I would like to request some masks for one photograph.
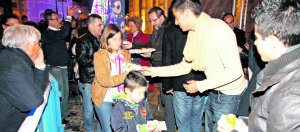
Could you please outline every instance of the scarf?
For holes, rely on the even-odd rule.
[[[264,82],[268,80],[281,69],[295,60],[299,58],[300,52],[300,45],[294,45],[296,46],[289,47],[286,52],[282,56],[275,60],[269,62],[266,66],[265,70],[263,72],[264,75],[263,76],[262,82]]]
[[[126,67],[126,65],[124,57],[121,53],[121,49],[120,51],[118,51],[117,55],[113,56],[115,55],[110,55],[111,57],[110,56],[110,61],[111,69],[110,69],[112,77],[114,75],[118,75],[124,72]],[[123,92],[124,90],[124,86],[123,84],[118,86],[117,85],[118,92]]]

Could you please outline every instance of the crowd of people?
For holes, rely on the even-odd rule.
[[[268,131],[273,132],[295,132],[300,131],[299,105],[300,97],[299,82],[300,76],[300,0],[264,0],[256,6],[251,15],[254,21],[254,31],[247,38],[244,31],[234,26],[234,15],[230,13],[225,13],[222,19],[217,19],[204,12],[200,0],[173,0],[167,14],[159,7],[153,7],[148,11],[149,21],[154,28],[152,35],[145,34],[141,29],[143,21],[139,16],[129,17],[126,22],[130,32],[124,37],[120,28],[114,24],[104,24],[102,17],[96,14],[91,14],[82,20],[78,20],[73,17],[79,11],[77,6],[68,9],[66,18],[60,18],[57,13],[50,9],[45,10],[44,20],[37,24],[30,22],[26,16],[21,16],[21,22],[15,14],[1,14],[0,73],[0,131],[17,131],[29,112],[42,104],[44,91],[49,83],[49,74],[53,76],[58,83],[61,94],[60,98],[62,123],[69,124],[66,118],[71,114],[68,109],[69,91],[69,80],[76,80],[82,99],[83,126],[86,132],[98,131],[103,132],[153,132],[162,131],[151,112],[145,95],[149,89],[154,89],[156,84],[161,90],[160,98],[164,108],[164,121],[168,132],[199,132],[203,129],[207,132],[229,132],[233,131],[246,132]],[[128,51],[132,49],[144,49],[155,48],[154,52],[146,52],[135,54]],[[237,116],[233,123],[223,117],[230,114]]]

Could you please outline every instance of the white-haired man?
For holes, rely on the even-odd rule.
[[[17,131],[22,123],[26,117],[29,111],[38,107],[43,101],[43,97],[44,91],[48,82],[48,73],[45,68],[43,53],[39,45],[39,41],[41,36],[39,31],[33,27],[29,26],[21,25],[16,26],[11,26],[5,30],[2,40],[2,43],[6,48],[1,51],[0,56],[0,107],[1,105],[0,114],[0,131]]]

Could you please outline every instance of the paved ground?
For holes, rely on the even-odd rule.
[[[70,94],[69,105],[69,109],[72,114],[66,119],[70,122],[69,123],[65,125],[65,131],[68,132],[82,132],[84,131],[83,124],[82,113],[81,100],[81,96],[74,94]],[[163,120],[163,107],[161,106],[159,100],[158,102],[160,92],[158,88],[157,87],[154,91],[150,91],[147,95],[149,103],[149,106],[153,114],[155,119],[159,120]]]

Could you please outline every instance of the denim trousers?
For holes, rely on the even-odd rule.
[[[240,100],[240,95],[226,95],[220,92],[215,91],[213,92],[209,92],[208,94],[208,98],[205,107],[205,132],[217,132],[217,123],[219,119],[220,119],[222,114],[226,115],[227,114],[236,114],[237,110]]]
[[[99,107],[95,105],[94,106],[96,113],[100,123],[101,129],[102,132],[112,132],[112,131],[110,123],[110,119],[112,111],[112,104],[114,103],[110,102],[103,102],[101,106]]]
[[[176,122],[178,128],[178,132],[201,132],[202,130],[202,120],[203,112],[205,104],[205,100],[206,96],[201,96],[199,93],[193,94],[192,95],[185,92],[177,91],[176,90],[173,94],[173,104]]]
[[[69,113],[68,106],[69,92],[68,75],[68,69],[66,68],[53,67],[49,67],[49,73],[51,73],[56,80],[57,80],[60,92],[61,92],[61,109],[62,119],[63,119],[68,116],[70,112]]]
[[[89,83],[84,83],[78,82],[79,89],[82,95],[82,101],[83,121],[83,125],[86,131],[87,132],[94,132],[94,109],[92,101],[91,84]],[[100,130],[99,125],[97,125],[97,130]],[[99,122],[96,123],[99,124]]]
[[[164,108],[164,119],[166,123],[167,128],[167,132],[175,132],[175,118],[173,106],[173,96],[174,95],[163,92],[162,87],[162,83],[158,83],[159,87],[160,85],[161,95],[160,93],[161,97],[161,103],[163,104]]]

